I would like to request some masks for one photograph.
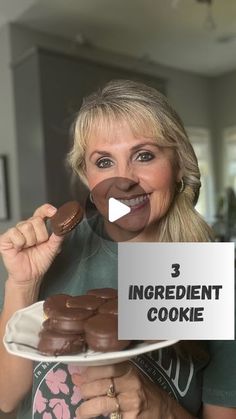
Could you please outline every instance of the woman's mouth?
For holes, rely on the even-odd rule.
[[[149,203],[150,195],[151,194],[143,194],[134,197],[128,198],[115,198],[117,199],[122,203],[125,205],[126,205],[132,209],[130,210],[134,210],[143,207],[148,201]]]

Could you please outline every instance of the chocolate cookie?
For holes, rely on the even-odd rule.
[[[69,308],[79,308],[89,310],[96,311],[100,305],[104,303],[104,300],[100,298],[98,298],[93,295],[81,295],[79,296],[69,297],[66,302],[66,306]]]
[[[47,318],[51,316],[51,312],[55,310],[56,309],[62,309],[66,306],[66,302],[69,296],[70,295],[64,294],[56,294],[51,296],[50,296],[44,301],[43,305],[43,309],[45,317]]]
[[[52,231],[57,235],[60,236],[64,235],[69,232],[82,220],[83,216],[83,210],[79,203],[76,201],[69,201],[60,207],[57,211],[50,219]]]
[[[83,352],[88,347],[93,350],[101,352],[118,351],[125,349],[130,345],[131,340],[118,340],[118,307],[117,290],[110,288],[102,288],[88,291],[87,295],[73,296],[65,294],[59,294],[48,297],[44,303],[43,308],[47,320],[43,322],[39,337],[38,351],[44,354],[52,355],[77,354]]]
[[[93,295],[100,298],[105,299],[114,299],[118,297],[118,292],[116,289],[112,288],[100,288],[96,289],[92,289],[87,292],[88,295]]]
[[[39,338],[38,349],[40,353],[47,355],[58,356],[60,355],[75,354],[83,352],[86,350],[86,346],[85,341],[83,335],[75,334],[68,334],[58,333],[54,331],[50,330],[42,329],[39,334]]]
[[[112,300],[108,300],[103,304],[99,307],[98,312],[101,314],[111,314],[118,315],[118,299],[114,299]]]
[[[95,351],[104,352],[117,351],[122,350],[128,347],[132,343],[128,340],[118,340],[118,319],[116,315],[108,314],[98,314],[91,317],[86,321],[85,326],[85,338],[89,348]]]
[[[84,333],[84,325],[86,320],[93,315],[93,311],[75,308],[70,309],[70,308],[65,307],[58,309],[51,309],[50,313],[50,317],[43,323],[43,328],[46,330],[53,330],[59,333],[76,333],[80,334]]]

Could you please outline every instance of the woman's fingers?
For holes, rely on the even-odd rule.
[[[16,251],[17,251],[21,250],[24,246],[26,242],[26,240],[23,234],[15,227],[14,227],[12,228],[11,228],[5,233],[0,236],[0,252],[4,253],[4,252],[12,249],[16,249]]]
[[[107,395],[109,389],[112,385],[115,395],[125,392],[127,388],[133,391],[139,391],[141,388],[141,381],[138,376],[132,374],[128,374],[130,375],[125,374],[124,376],[109,378],[102,379],[93,381],[88,383],[81,381],[79,376],[73,376],[73,381],[80,389],[81,394],[83,399],[88,399],[99,396],[103,396]]]
[[[119,401],[115,398],[101,397],[97,397],[90,400],[83,402],[80,406],[76,411],[76,414],[78,418],[82,419],[95,418],[101,415],[108,416],[111,412],[119,410]]]
[[[74,375],[75,380],[79,380],[79,384],[92,382],[96,380],[113,377],[118,377],[128,373],[132,369],[132,365],[128,362],[124,362],[122,363],[105,366],[98,366],[90,367],[83,369],[80,375]],[[75,384],[77,384],[76,381]]]
[[[84,400],[99,396],[107,395],[108,390],[112,383],[111,379],[109,378],[105,378],[107,379],[97,380],[95,381],[90,383],[86,383],[79,385],[77,379],[77,385],[78,385],[80,389],[81,395]]]
[[[31,247],[37,243],[37,240],[35,230],[32,222],[30,221],[24,221],[26,222],[21,222],[16,225],[16,229],[24,238],[24,245],[21,247],[24,248]]]
[[[35,237],[37,244],[39,244],[45,242],[48,238],[49,236],[48,231],[46,227],[45,221],[39,216],[34,216],[33,218],[29,220],[32,224],[34,231]]]
[[[77,417],[83,419],[96,417],[99,415],[106,415],[119,410],[122,414],[122,419],[127,417],[127,419],[137,418],[140,413],[146,411],[147,405],[144,384],[140,374],[134,366],[128,362],[120,364],[98,367],[91,367],[87,368],[80,374],[74,374],[72,378],[74,383],[80,388],[81,396],[85,400],[77,410]],[[110,395],[114,392],[114,396]]]
[[[50,217],[56,212],[56,208],[48,204],[44,204],[35,211],[34,216],[25,221],[19,222],[16,226],[11,228],[5,233],[0,237],[0,251],[4,252],[13,249],[20,251],[21,249],[30,247],[36,244],[40,244],[48,239],[48,234],[47,229],[45,223],[45,218]]]
[[[48,240],[49,236],[45,221],[46,218],[50,218],[58,210],[49,204],[45,204],[38,208],[37,208],[32,217],[25,221],[23,221],[17,224],[16,228],[22,233],[25,238],[25,243],[24,247],[30,247],[36,244],[40,244]]]
[[[113,398],[108,397],[106,396],[96,397],[86,401],[84,401],[76,411],[77,418],[84,419],[93,418],[101,415],[108,416],[112,412],[120,411],[122,415],[122,419],[126,417],[130,419],[133,418],[137,418],[141,411],[145,411],[144,410],[146,404],[145,399],[142,393],[138,393],[135,391],[130,391],[127,386],[127,393],[122,393]]]
[[[27,220],[21,222],[16,225],[16,229],[24,238],[24,244],[21,248],[26,248],[43,243],[43,242],[47,241],[49,236],[46,227],[44,220],[39,216],[34,216]]]
[[[41,217],[43,219],[52,217],[56,212],[58,210],[55,207],[47,203],[37,208],[33,215],[33,217]]]
[[[49,238],[49,236],[47,228],[45,223],[45,219],[51,217],[56,213],[57,209],[51,205],[49,204],[44,204],[36,210],[33,217],[35,228],[36,235],[38,243],[38,244],[42,243],[48,239],[49,239],[47,243],[48,249],[50,253],[56,254],[60,252],[62,243],[65,237],[61,236],[56,236],[53,232]]]
[[[0,252],[1,252],[4,264],[12,281],[20,283],[27,283],[41,280],[62,247],[63,237],[59,237],[54,234],[49,235],[46,225],[45,220],[54,214],[57,209],[47,204],[45,204],[37,209],[32,217],[24,221],[20,222],[14,227],[10,229],[0,237]]]

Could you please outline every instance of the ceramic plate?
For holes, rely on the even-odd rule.
[[[144,353],[148,352],[172,345],[178,341],[176,340],[166,340],[153,343],[139,343],[126,350],[115,352],[105,352],[107,353],[96,352],[89,350],[84,353],[74,355],[54,356],[49,356],[43,355],[37,350],[38,340],[38,334],[41,328],[42,323],[44,319],[43,314],[43,302],[41,301],[23,309],[19,310],[12,316],[7,325],[4,340],[4,344],[8,352],[15,355],[32,360],[42,362],[42,361],[53,362],[61,362],[69,364],[76,364],[82,366],[106,365],[111,364],[118,363]]]

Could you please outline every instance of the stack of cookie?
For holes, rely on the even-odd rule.
[[[48,297],[45,301],[43,306],[44,314],[46,319],[42,325],[42,329],[39,334],[38,351],[43,354],[56,356],[61,355],[70,355],[85,352],[88,348],[96,351],[103,352],[118,351],[126,348],[132,343],[128,340],[118,340],[118,307],[117,290],[110,288],[89,290],[86,295],[76,296],[75,297],[64,294],[60,294]]]

